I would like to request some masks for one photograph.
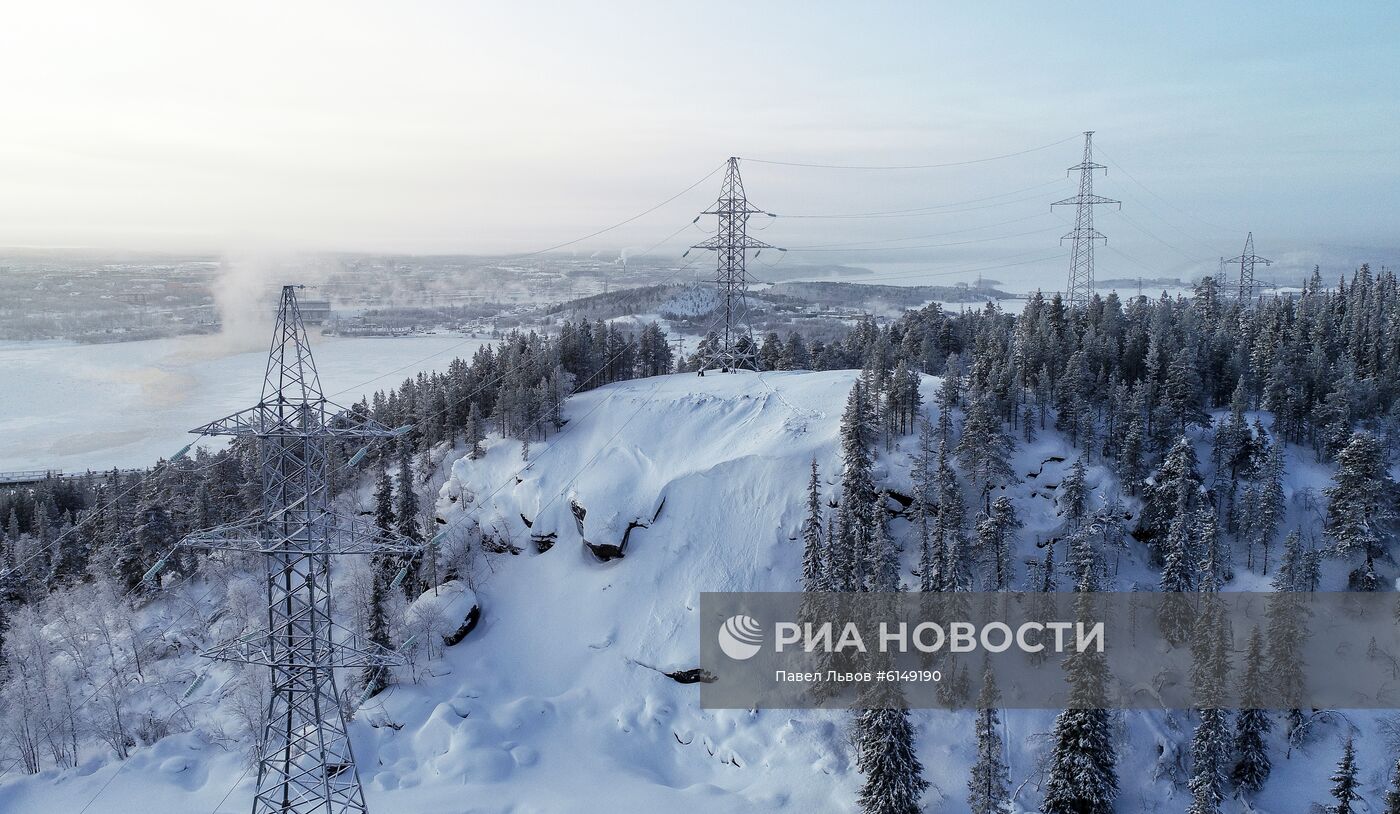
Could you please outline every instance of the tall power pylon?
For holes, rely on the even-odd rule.
[[[699,371],[718,368],[726,372],[745,367],[758,369],[756,347],[748,320],[747,288],[749,279],[746,269],[747,252],[751,250],[774,249],[771,245],[748,236],[747,227],[750,217],[755,214],[769,215],[765,211],[752,207],[747,200],[739,170],[739,158],[730,156],[720,196],[713,207],[700,215],[717,215],[717,230],[713,237],[690,248],[712,250],[717,253],[717,281],[724,324],[716,346],[707,349],[700,362]]]
[[[328,442],[392,437],[401,433],[328,401],[323,395],[293,286],[283,286],[260,401],[252,407],[192,430],[195,434],[252,439],[257,443],[262,486],[262,504],[258,517],[191,534],[182,542],[187,546],[262,554],[265,565],[268,626],[206,651],[205,657],[265,666],[271,672],[271,690],[258,757],[257,789],[252,809],[255,814],[363,814],[367,810],[336,687],[335,669],[401,663],[395,653],[358,637],[335,622],[332,614],[331,555],[411,555],[420,548],[414,542],[332,510],[327,482]]]
[[[1084,155],[1080,164],[1068,168],[1067,172],[1080,171],[1078,194],[1074,197],[1055,202],[1051,206],[1076,205],[1076,216],[1074,229],[1060,239],[1062,244],[1065,239],[1072,239],[1072,254],[1066,294],[1067,304],[1072,307],[1087,307],[1095,292],[1094,245],[1097,240],[1107,241],[1106,237],[1093,227],[1093,206],[1101,204],[1115,204],[1121,206],[1121,202],[1093,194],[1093,171],[1099,169],[1108,170],[1105,166],[1092,162],[1092,136],[1094,131],[1084,131]]]
[[[1256,255],[1252,233],[1249,231],[1242,255],[1223,261],[1229,264],[1239,264],[1239,274],[1237,296],[1238,300],[1243,303],[1252,303],[1256,297],[1255,264],[1270,265],[1272,261]]]

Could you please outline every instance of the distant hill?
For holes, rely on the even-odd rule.
[[[1012,297],[1008,292],[989,287],[949,286],[903,286],[825,281],[781,282],[766,290],[765,294],[796,298],[813,303],[837,307],[874,309],[879,308],[911,308],[920,307],[931,301],[954,302],[980,302],[990,299],[1000,299]]]

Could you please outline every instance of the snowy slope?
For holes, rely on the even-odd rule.
[[[697,685],[681,685],[663,673],[697,666],[697,597],[702,590],[796,590],[800,556],[798,536],[808,462],[816,456],[829,497],[836,474],[838,420],[856,371],[660,377],[612,385],[570,399],[565,430],[531,448],[527,466],[518,443],[492,440],[482,461],[457,460],[440,502],[441,516],[456,523],[476,521],[497,541],[520,552],[488,555],[474,587],[483,611],[478,628],[443,656],[362,708],[351,727],[369,803],[378,812],[850,811],[859,782],[846,739],[846,714],[816,711],[707,711],[699,708]],[[75,771],[0,782],[0,812],[30,812],[101,811],[215,811],[244,811],[253,784],[235,745],[190,732],[166,739],[117,764],[96,753]],[[1182,811],[1188,801],[1172,770],[1183,765],[1192,721],[1183,713],[1128,713],[1122,715],[1120,811]],[[1074,459],[1065,441],[1051,430],[1016,452],[1017,480],[1007,488],[1024,522],[1018,564],[1059,527],[1053,491]],[[928,811],[965,812],[966,775],[971,761],[971,713],[918,712],[919,752],[931,782]],[[1335,727],[1323,729],[1306,759],[1284,760],[1282,745],[1274,746],[1276,773],[1258,804],[1258,811],[1305,811],[1309,801],[1322,799],[1337,751]],[[1006,716],[1008,755],[1019,811],[1032,811],[1039,798],[1035,765],[1046,748],[1053,712],[1015,712]],[[896,489],[908,489],[912,435],[877,460],[876,479]],[[1363,779],[1371,791],[1384,781],[1386,762],[1371,718],[1353,716],[1363,729]],[[1119,586],[1156,578],[1132,549],[1117,561]],[[624,557],[602,563],[583,543],[618,545],[634,523]],[[1116,490],[1111,475],[1095,465],[1088,481],[1100,498]],[[1316,467],[1289,492],[1326,474]],[[938,380],[924,381],[925,402],[931,401]],[[540,553],[534,540],[551,536],[553,546]],[[898,520],[892,533],[907,537],[908,525]],[[218,718],[206,709],[200,727]],[[584,515],[581,535],[573,506]]]

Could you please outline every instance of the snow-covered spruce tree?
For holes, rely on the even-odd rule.
[[[1164,406],[1176,432],[1183,433],[1191,426],[1208,422],[1208,417],[1201,405],[1201,384],[1195,359],[1189,348],[1182,348],[1174,357],[1167,371],[1163,395]]]
[[[71,522],[67,522],[59,530],[52,545],[53,557],[46,581],[50,590],[66,586],[82,579],[87,568],[90,554],[88,539],[83,534],[75,533]],[[201,485],[200,489],[207,495],[207,489]]]
[[[922,810],[921,799],[929,784],[923,775],[923,768],[914,751],[914,733],[908,710],[901,708],[882,707],[862,710],[855,721],[857,768],[865,778],[858,797],[858,805],[862,814],[919,814]]]
[[[1386,470],[1383,448],[1379,440],[1367,431],[1356,431],[1337,457],[1338,467],[1333,479],[1333,485],[1324,490],[1329,502],[1324,530],[1337,556],[1360,555],[1369,560],[1386,555],[1385,543],[1390,535],[1390,525],[1394,519],[1393,507],[1394,484]]]
[[[819,591],[825,565],[823,559],[823,530],[819,472],[816,458],[812,457],[806,511],[802,528],[803,554],[802,587],[804,591]]]
[[[857,381],[850,392],[840,426],[840,448],[842,459],[842,494],[840,499],[838,531],[841,541],[842,556],[834,560],[845,572],[834,574],[837,590],[852,591],[863,589],[867,580],[866,567],[869,557],[869,536],[876,493],[872,475],[874,448],[874,421],[863,381]]]
[[[392,483],[386,466],[382,460],[378,470],[374,495],[375,504],[374,517],[375,525],[380,529],[388,531],[394,530],[396,518],[394,508]]]
[[[1334,814],[1356,814],[1358,801],[1360,801],[1359,786],[1353,738],[1349,735],[1344,745],[1343,754],[1336,771],[1331,777],[1332,782],[1331,795],[1338,802],[1327,809]]]
[[[1201,492],[1202,480],[1197,470],[1197,459],[1193,448],[1188,438],[1181,436],[1169,452],[1145,494],[1143,510],[1139,520],[1139,529],[1154,540],[1154,549],[1158,557],[1164,557],[1158,539],[1169,530],[1173,521],[1184,514],[1190,514],[1193,510]]]
[[[1007,483],[1014,475],[1010,462],[1015,447],[994,409],[991,396],[978,394],[972,401],[967,413],[959,443],[956,449],[958,460],[966,476],[977,488],[984,511],[990,511],[990,494],[994,489]]]
[[[157,500],[153,497],[143,501],[136,514],[133,527],[120,537],[114,565],[119,582],[129,593],[157,586],[142,582],[145,572],[176,545],[179,540],[179,536],[170,513],[163,501]],[[41,540],[35,539],[36,551],[47,552],[48,548],[38,549]],[[41,559],[42,573],[47,573],[49,565]]]
[[[421,541],[423,537],[419,514],[419,500],[414,479],[414,471],[407,443],[400,443],[398,463],[399,467],[395,495],[395,507],[396,529],[400,535],[414,541]],[[416,557],[404,564],[410,569],[401,586],[406,597],[412,599],[422,588],[419,572],[420,559]]]
[[[478,401],[472,400],[467,420],[465,435],[465,440],[469,448],[468,456],[469,460],[478,460],[485,454],[481,443],[484,439],[484,431],[485,427],[480,405]]]
[[[1008,589],[1012,576],[1012,564],[1011,560],[1015,531],[1023,525],[1016,515],[1013,503],[1009,497],[1002,495],[992,505],[990,513],[979,517],[976,530],[977,534],[976,545],[987,568],[987,579],[992,590],[1002,591]]]
[[[954,352],[947,357],[944,374],[934,402],[938,408],[938,422],[937,427],[939,437],[945,445],[952,445],[954,441],[952,435],[954,410],[961,407],[962,392],[961,357]]]
[[[1037,437],[1036,427],[1037,419],[1037,414],[1031,402],[1027,401],[1023,406],[1021,410],[1021,428],[1023,441],[1027,444],[1033,443]]]
[[[937,454],[938,466],[935,475],[938,498],[938,512],[933,538],[937,550],[936,557],[941,571],[939,590],[953,592],[971,591],[965,556],[967,549],[967,531],[966,506],[956,474],[949,461],[946,449],[940,441]]]
[[[1282,555],[1279,566],[1271,581],[1271,586],[1274,591],[1290,591],[1305,590],[1300,587],[1300,576],[1302,571],[1304,553],[1302,549],[1301,535],[1295,528],[1284,540]]]
[[[1214,577],[1215,563],[1208,561],[1202,565],[1203,577],[1199,610],[1191,641],[1193,661],[1192,677],[1193,689],[1199,708],[1200,719],[1194,733],[1191,747],[1192,767],[1189,786],[1193,798],[1187,814],[1218,814],[1224,794],[1227,765],[1230,750],[1228,713],[1222,708],[1225,678],[1228,674],[1227,641],[1228,636],[1223,610],[1215,597],[1218,587]]]
[[[1248,527],[1249,536],[1250,566],[1253,567],[1252,553],[1257,549],[1261,554],[1263,574],[1268,573],[1270,551],[1273,541],[1284,521],[1286,509],[1283,482],[1285,471],[1284,442],[1280,439],[1270,445],[1261,466]]]
[[[1028,563],[1029,567],[1025,587],[1026,592],[1034,594],[1030,600],[1030,614],[1035,618],[1051,618],[1055,612],[1055,600],[1049,595],[1058,591],[1059,584],[1053,542],[1048,542],[1044,545],[1045,553],[1043,560],[1038,563]],[[1043,649],[1028,655],[1029,662],[1039,665],[1048,659],[1048,655]]]
[[[801,612],[803,622],[809,621],[819,624],[824,620],[815,617],[830,613],[832,607],[809,594],[817,592],[831,592],[845,590],[838,584],[839,574],[849,573],[841,558],[841,542],[835,519],[828,514],[824,536],[817,528],[819,549],[815,562],[815,578],[809,582],[805,578],[805,550],[804,555],[804,591],[810,595],[803,597]],[[840,690],[834,682],[817,682],[807,692],[818,703],[836,694]],[[838,656],[829,651],[819,650],[815,655],[817,672],[823,674],[842,665],[838,665]]]
[[[1190,518],[1184,512],[1173,519],[1165,541],[1160,547],[1163,552],[1163,568],[1159,581],[1159,590],[1165,594],[1158,612],[1159,627],[1165,638],[1176,645],[1187,640],[1194,612],[1190,601],[1184,594],[1193,590],[1192,553],[1188,530]]]
[[[1269,596],[1266,613],[1268,622],[1265,645],[1267,670],[1271,685],[1270,699],[1275,705],[1289,710],[1289,724],[1290,730],[1302,721],[1300,708],[1305,688],[1301,653],[1305,642],[1306,630],[1303,623],[1308,610],[1298,595],[1296,586],[1278,590]]]
[[[1059,505],[1063,514],[1072,527],[1078,526],[1085,516],[1088,498],[1087,475],[1085,457],[1080,455],[1060,485]]]
[[[939,548],[934,545],[934,524],[937,518],[932,518],[938,499],[937,482],[935,476],[937,464],[937,452],[934,447],[934,431],[931,423],[926,416],[921,420],[917,452],[913,459],[912,476],[914,487],[914,504],[917,517],[916,526],[919,544],[918,570],[920,579],[919,590],[925,592],[939,590]]]
[[[1200,710],[1200,719],[1194,732],[1191,746],[1192,772],[1188,785],[1191,793],[1191,802],[1187,809],[1187,814],[1218,814],[1223,796],[1224,779],[1222,774],[1223,762],[1229,751],[1227,712],[1222,709],[1213,707]]]
[[[844,567],[838,559],[840,552],[840,538],[835,518],[829,514],[826,521],[826,528],[824,538],[824,554],[821,559],[822,566],[817,584],[818,590],[830,592],[840,590],[837,580],[840,573],[844,573]]]
[[[1383,814],[1400,814],[1400,761],[1397,761],[1395,767],[1393,768],[1390,783],[1384,797],[1385,808]]]
[[[897,545],[887,531],[888,517],[883,494],[877,494],[872,512],[872,524],[869,536],[870,542],[870,553],[869,562],[866,570],[869,576],[868,589],[873,592],[895,592],[901,590],[899,551]]]
[[[1237,714],[1234,741],[1234,749],[1237,759],[1231,775],[1233,782],[1240,791],[1251,794],[1260,790],[1271,773],[1271,761],[1269,757],[1266,737],[1274,725],[1267,711],[1269,693],[1264,674],[1263,637],[1261,630],[1257,625],[1252,632],[1245,662],[1241,698],[1244,708]]]
[[[900,359],[892,372],[885,392],[884,427],[887,449],[893,438],[912,430],[922,397],[919,392],[919,376],[908,368],[905,360]]]
[[[1197,555],[1201,557],[1201,582],[1209,577],[1217,587],[1233,578],[1233,569],[1229,560],[1229,548],[1223,536],[1220,532],[1218,519],[1214,505],[1208,501],[1201,501],[1193,519],[1191,536],[1194,540]]]
[[[370,642],[389,650],[394,649],[390,639],[387,607],[388,597],[387,582],[382,568],[373,566],[370,570],[371,593],[368,615],[366,637]],[[391,674],[389,667],[379,664],[363,667],[361,679],[366,699],[378,694],[389,686]]]
[[[999,693],[992,670],[989,665],[984,668],[982,686],[978,694],[975,729],[977,758],[971,770],[968,785],[970,814],[1001,814],[1011,811],[1008,768],[1003,757],[1004,747],[999,728],[1000,718],[996,705],[999,700]]]
[[[812,364],[808,346],[802,335],[795,331],[790,331],[784,345],[783,358],[784,369],[791,370],[804,370],[811,369]]]
[[[398,523],[396,530],[405,537],[416,540],[423,538],[423,531],[419,526],[419,493],[413,484],[413,459],[409,454],[409,445],[399,444],[399,471],[398,482],[395,486],[395,502],[393,502],[393,515]]]
[[[1060,712],[1055,721],[1045,796],[1042,808],[1044,814],[1111,814],[1119,789],[1116,768],[1116,757],[1108,711],[1103,708],[1107,666],[1103,654],[1090,650],[1083,652],[1071,652],[1064,662],[1064,669],[1071,686],[1070,707]],[[1086,619],[1091,617],[1088,604],[1097,586],[1091,569],[1085,569],[1080,575],[1076,589],[1081,616]]]
[[[1115,463],[1115,470],[1126,492],[1130,495],[1136,495],[1142,486],[1147,470],[1144,458],[1145,434],[1145,422],[1143,418],[1135,415],[1133,419],[1128,425],[1120,444]]]

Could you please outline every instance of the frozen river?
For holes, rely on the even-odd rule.
[[[0,470],[61,469],[69,472],[116,467],[143,467],[169,456],[194,438],[187,430],[257,402],[266,361],[266,347],[234,347],[222,336],[199,336],[101,345],[81,345],[63,342],[0,342]],[[489,340],[452,335],[376,338],[313,337],[312,346],[326,396],[345,406],[378,389],[394,386],[419,371],[444,369],[454,356],[468,357]]]

